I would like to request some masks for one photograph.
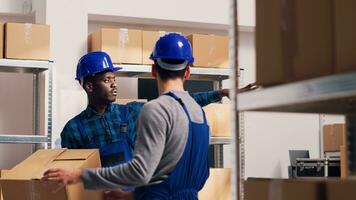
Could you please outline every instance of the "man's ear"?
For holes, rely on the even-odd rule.
[[[190,66],[188,65],[185,71],[183,79],[185,80],[189,79],[190,75]]]
[[[151,75],[155,78],[157,78],[157,66],[154,64],[152,64],[151,73]]]
[[[94,89],[93,85],[94,84],[90,82],[86,82],[83,86],[84,90],[88,93],[92,93]]]

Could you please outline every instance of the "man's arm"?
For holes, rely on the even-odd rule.
[[[229,89],[223,89],[219,90],[206,92],[200,92],[191,94],[191,95],[200,106],[203,107],[211,103],[215,103],[221,101],[222,98],[225,97],[229,97]],[[254,84],[250,84],[246,86],[237,90],[237,93],[240,93],[256,89],[258,87]]]

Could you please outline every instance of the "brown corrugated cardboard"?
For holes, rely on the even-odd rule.
[[[146,103],[147,101],[147,99],[116,99],[115,102],[117,104],[126,104],[132,102],[141,102]]]
[[[210,175],[207,181],[201,191],[199,191],[198,198],[202,200],[228,200],[232,199],[231,196],[231,170],[226,168],[211,168],[210,171]]]
[[[2,186],[4,199],[19,199],[30,200],[34,198],[38,199],[69,200],[75,199],[76,200],[102,200],[102,192],[96,191],[84,190],[82,183],[67,186],[53,194],[54,185],[49,185],[38,180],[41,178],[43,173],[46,169],[54,167],[67,168],[89,168],[100,167],[100,159],[98,151],[94,149],[87,150],[83,149],[79,150],[54,149],[52,150],[39,150],[12,169],[7,171],[1,178],[0,181]]]
[[[114,29],[104,28],[92,33],[89,37],[89,42],[88,46],[90,51],[103,51],[109,54],[111,58],[113,63],[142,64],[142,30],[122,29],[124,28],[118,29]]]
[[[323,141],[324,151],[328,152],[336,151],[340,151],[340,146],[343,145],[344,145],[345,129],[345,125],[343,124],[332,124],[328,125],[324,125],[323,128]]]
[[[153,61],[149,59],[153,49],[156,42],[160,36],[161,35],[159,31],[142,31],[142,52],[142,64],[153,64]]]
[[[249,178],[245,183],[245,199],[248,200],[302,200],[325,200],[325,182],[322,180],[303,180],[273,179],[253,178]]]
[[[188,36],[187,36],[192,46],[193,50],[194,62],[194,66],[201,67],[206,67],[225,68],[229,67],[228,52],[228,36],[207,35],[197,34],[193,34]]]
[[[4,23],[1,23],[0,21],[0,58],[3,58],[4,56]]]
[[[348,179],[343,179],[329,180],[326,185],[326,198],[324,199],[331,200],[354,200],[356,195],[356,189],[355,191],[356,185],[356,179],[354,178],[346,178]]]
[[[218,137],[231,137],[231,128],[230,124],[231,106],[230,104],[225,104],[213,103],[208,105],[203,108],[206,114],[207,120],[210,128],[210,132],[211,136]]]
[[[355,24],[356,14],[355,10],[356,6],[356,0],[333,0],[334,4],[335,12],[334,10],[335,20],[335,40],[336,44],[335,48],[336,58],[336,67],[337,72],[343,72],[352,71],[356,70],[356,46],[354,41],[356,36],[356,28]]]
[[[346,147],[345,145],[341,145],[340,148],[340,166],[341,174],[341,178],[346,178],[347,176],[347,162]]]
[[[310,1],[308,0],[294,0],[290,1],[276,0],[269,1],[261,0],[256,0],[256,62],[257,84],[266,86],[293,81],[306,79],[331,74],[333,70],[333,44],[332,25],[331,21],[332,17],[332,10],[331,1],[319,0]]]
[[[5,57],[13,59],[22,59],[45,60],[49,60],[50,42],[50,27],[47,25],[39,24],[17,23],[5,23]]]

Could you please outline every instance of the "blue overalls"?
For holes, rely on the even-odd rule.
[[[189,120],[189,130],[188,139],[183,154],[172,173],[161,183],[144,186],[136,188],[134,195],[136,200],[156,200],[160,199],[171,200],[194,200],[198,199],[198,192],[204,185],[209,175],[209,163],[208,159],[209,141],[209,125],[208,127],[204,111],[203,110],[204,124],[196,123],[192,121],[186,107],[181,99],[174,94],[170,92],[165,94],[170,96],[181,104]]]
[[[128,162],[128,161],[132,159],[132,150],[134,146],[128,137],[127,132],[127,106],[123,106],[119,108],[120,114],[120,137],[119,141],[114,142],[110,143],[105,146],[100,146],[92,141],[90,139],[86,132],[82,122],[79,115],[74,118],[78,125],[79,131],[82,137],[89,139],[89,145],[83,148],[93,149],[94,148],[99,149],[101,161],[103,167],[109,167]]]

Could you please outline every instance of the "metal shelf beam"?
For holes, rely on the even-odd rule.
[[[237,95],[238,101],[238,111],[262,111],[285,112],[312,113],[344,114],[351,113],[355,113],[356,109],[356,73],[350,73],[346,74],[340,74],[319,78],[282,85],[258,90],[239,94]]]
[[[7,59],[0,59],[0,71],[3,72],[25,73],[32,73],[41,72],[49,69],[49,67],[52,62],[53,61],[45,61],[31,60],[27,60]]]
[[[211,137],[210,140],[210,145],[225,144],[231,144],[232,142],[232,138],[230,137]]]
[[[36,144],[47,143],[48,141],[48,136],[30,135],[13,135],[15,134],[7,135],[2,135],[4,134],[0,135],[0,143],[13,143],[30,144]]]
[[[219,81],[224,80],[229,78],[230,73],[230,69],[228,68],[209,68],[191,67],[191,75],[190,80],[215,80]],[[117,67],[121,67],[124,69],[122,69],[115,74],[120,77],[127,77],[148,78],[153,78],[151,75],[151,66],[149,65],[141,65],[118,64],[114,65]]]

